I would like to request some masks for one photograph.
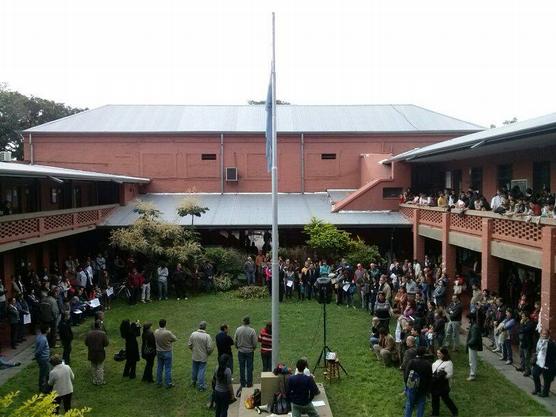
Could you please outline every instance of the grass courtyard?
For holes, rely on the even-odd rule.
[[[92,407],[91,417],[135,417],[139,416],[188,417],[209,416],[214,414],[206,409],[209,392],[199,393],[190,387],[191,354],[186,345],[188,337],[202,319],[208,322],[208,332],[214,337],[221,322],[228,322],[232,335],[244,315],[249,314],[253,325],[258,331],[270,317],[270,299],[242,301],[232,293],[198,296],[186,301],[169,301],[133,306],[118,303],[105,316],[110,340],[105,367],[107,385],[100,387],[91,385],[87,353],[82,339],[91,321],[73,329],[75,336],[72,355],[72,367],[76,376],[73,405]],[[404,401],[401,373],[396,367],[385,368],[370,353],[367,340],[370,318],[364,312],[330,304],[328,308],[328,345],[337,352],[350,376],[327,386],[327,394],[335,417],[401,416]],[[124,362],[114,362],[111,356],[125,345],[119,334],[119,323],[124,319],[158,322],[163,317],[168,320],[168,327],[179,338],[174,347],[173,379],[176,386],[172,389],[159,388],[154,385],[140,382],[145,362],[138,363],[138,379],[132,380],[122,377]],[[455,374],[452,396],[462,416],[515,415],[550,415],[545,409],[508,382],[488,365],[481,363],[479,367],[479,378],[473,384],[465,381],[467,374],[466,354],[462,352],[454,356]],[[322,344],[322,306],[313,301],[305,302],[288,301],[281,304],[282,360],[292,366],[300,356],[308,356],[312,368],[317,358]],[[36,392],[38,369],[34,362],[0,388],[0,395],[19,390],[26,399]],[[260,353],[255,353],[255,383],[261,370]],[[210,359],[206,378],[211,376],[216,366],[216,353]],[[234,361],[235,382],[238,381],[237,356]],[[441,415],[448,415],[446,408],[441,404]],[[322,383],[322,374],[317,373],[317,381]],[[430,415],[430,400],[425,414]]]

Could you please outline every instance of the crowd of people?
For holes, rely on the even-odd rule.
[[[556,218],[555,196],[546,186],[539,192],[534,192],[531,188],[527,188],[524,193],[520,188],[516,186],[509,190],[504,187],[498,189],[495,195],[488,199],[478,189],[471,187],[466,191],[457,192],[450,189],[439,191],[435,194],[421,192],[414,194],[409,188],[400,197],[400,202],[424,206],[434,206],[459,210],[463,212],[466,210],[489,211],[513,218],[523,218],[528,221],[538,221],[542,218]]]
[[[416,409],[420,415],[427,393],[432,395],[433,415],[437,415],[441,398],[454,416],[458,409],[449,396],[453,367],[449,352],[465,347],[469,356],[469,382],[477,379],[477,359],[485,337],[491,340],[491,347],[509,365],[513,364],[513,346],[518,345],[520,360],[518,371],[534,377],[534,394],[547,397],[556,369],[556,346],[545,329],[538,335],[540,304],[527,281],[512,286],[519,289],[519,301],[504,300],[495,292],[480,288],[480,281],[474,275],[449,277],[443,262],[426,257],[420,261],[393,261],[389,264],[350,265],[344,258],[333,264],[325,259],[280,259],[279,274],[280,300],[296,298],[300,302],[316,299],[316,284],[319,277],[330,277],[336,305],[366,311],[372,316],[370,346],[377,358],[388,366],[395,364],[400,367],[406,387],[406,416]],[[131,305],[169,299],[187,300],[192,275],[179,264],[172,268],[162,263],[147,275],[135,259],[98,254],[96,258],[85,257],[80,260],[70,257],[64,262],[62,274],[56,264],[38,274],[23,262],[13,279],[13,297],[3,301],[11,329],[12,348],[30,332],[39,331],[35,343],[35,358],[39,366],[39,390],[45,391],[54,386],[58,395],[57,401],[67,409],[71,406],[73,372],[71,368],[72,327],[82,324],[85,317],[93,316],[93,324],[85,339],[91,364],[92,384],[105,385],[103,366],[109,341],[104,322],[104,312],[111,308],[111,298],[122,293]],[[249,317],[245,317],[232,338],[225,323],[213,340],[207,330],[207,323],[202,321],[187,341],[192,353],[192,386],[201,391],[206,390],[207,360],[216,347],[219,365],[213,376],[211,401],[217,416],[225,416],[230,399],[239,394],[231,391],[230,379],[234,369],[233,348],[237,349],[241,387],[252,387],[254,352],[260,348],[263,371],[271,371],[272,327],[270,322],[257,333],[250,325]],[[120,336],[125,342],[124,377],[136,378],[136,365],[142,358],[145,362],[142,381],[172,388],[172,345],[177,339],[162,319],[155,331],[151,324],[124,320],[120,327]],[[272,268],[266,257],[260,253],[254,258],[249,255],[244,265],[248,285],[266,285],[271,293]],[[197,279],[208,281],[200,288],[209,288],[214,271],[211,263],[204,263]],[[469,319],[467,341],[462,345],[459,337],[465,316]],[[62,357],[49,355],[59,338],[63,351]],[[157,359],[156,377],[152,374]],[[5,298],[5,290],[1,286],[0,292]]]

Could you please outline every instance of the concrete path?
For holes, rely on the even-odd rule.
[[[13,362],[21,362],[20,366],[3,369],[0,370],[0,386],[6,383],[11,378],[18,373],[33,361],[34,357],[34,353],[33,349],[35,336],[28,335],[26,341],[21,343],[15,350],[9,349],[3,351],[2,354],[5,360]]]

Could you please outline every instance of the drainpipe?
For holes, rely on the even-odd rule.
[[[304,185],[305,175],[304,156],[304,133],[301,133],[301,181],[301,193],[304,194]]]
[[[221,194],[224,194],[224,135],[222,132],[220,135],[220,164],[221,184]]]
[[[33,134],[29,133],[29,137],[30,153],[30,162],[32,166],[34,163],[34,150],[32,140],[32,135]]]

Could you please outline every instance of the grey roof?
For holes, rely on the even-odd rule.
[[[549,139],[551,134],[556,133],[556,113],[551,113],[543,116],[490,129],[436,143],[402,153],[390,158],[390,161],[404,160],[408,161],[417,160],[427,162],[451,158],[456,159],[455,153],[462,153],[457,157],[460,159],[508,151],[523,149],[540,146],[547,146],[555,141]],[[503,145],[503,148],[491,145]]]
[[[301,227],[309,222],[313,216],[337,225],[344,226],[361,227],[402,226],[409,227],[410,223],[398,212],[346,212],[332,213],[328,193],[293,194],[281,193],[278,197],[278,221],[280,226]],[[208,207],[209,211],[199,218],[195,217],[195,225],[202,227],[268,227],[272,224],[271,193],[213,194],[201,194],[194,194],[202,206]],[[192,219],[188,216],[183,218],[177,215],[177,208],[188,194],[160,194],[154,193],[142,196],[141,200],[155,205],[162,213],[162,218],[166,221],[185,225],[189,225]],[[124,206],[116,208],[100,226],[129,226],[139,217],[134,211],[136,205],[136,201]]]
[[[0,176],[32,177],[37,178],[44,178],[53,177],[61,179],[68,179],[92,181],[109,181],[133,183],[147,183],[151,181],[147,178],[134,177],[114,174],[78,170],[42,165],[31,165],[12,162],[0,162]]]
[[[338,202],[342,200],[349,195],[358,190],[356,189],[328,189],[327,191],[331,204]]]
[[[235,132],[248,133],[261,133],[265,131],[265,105],[106,105],[28,129],[24,132],[33,133],[179,133],[185,132],[198,133],[231,133]],[[482,127],[413,105],[279,105],[277,109],[277,131],[282,132],[300,133],[321,132],[465,132],[481,130]]]

